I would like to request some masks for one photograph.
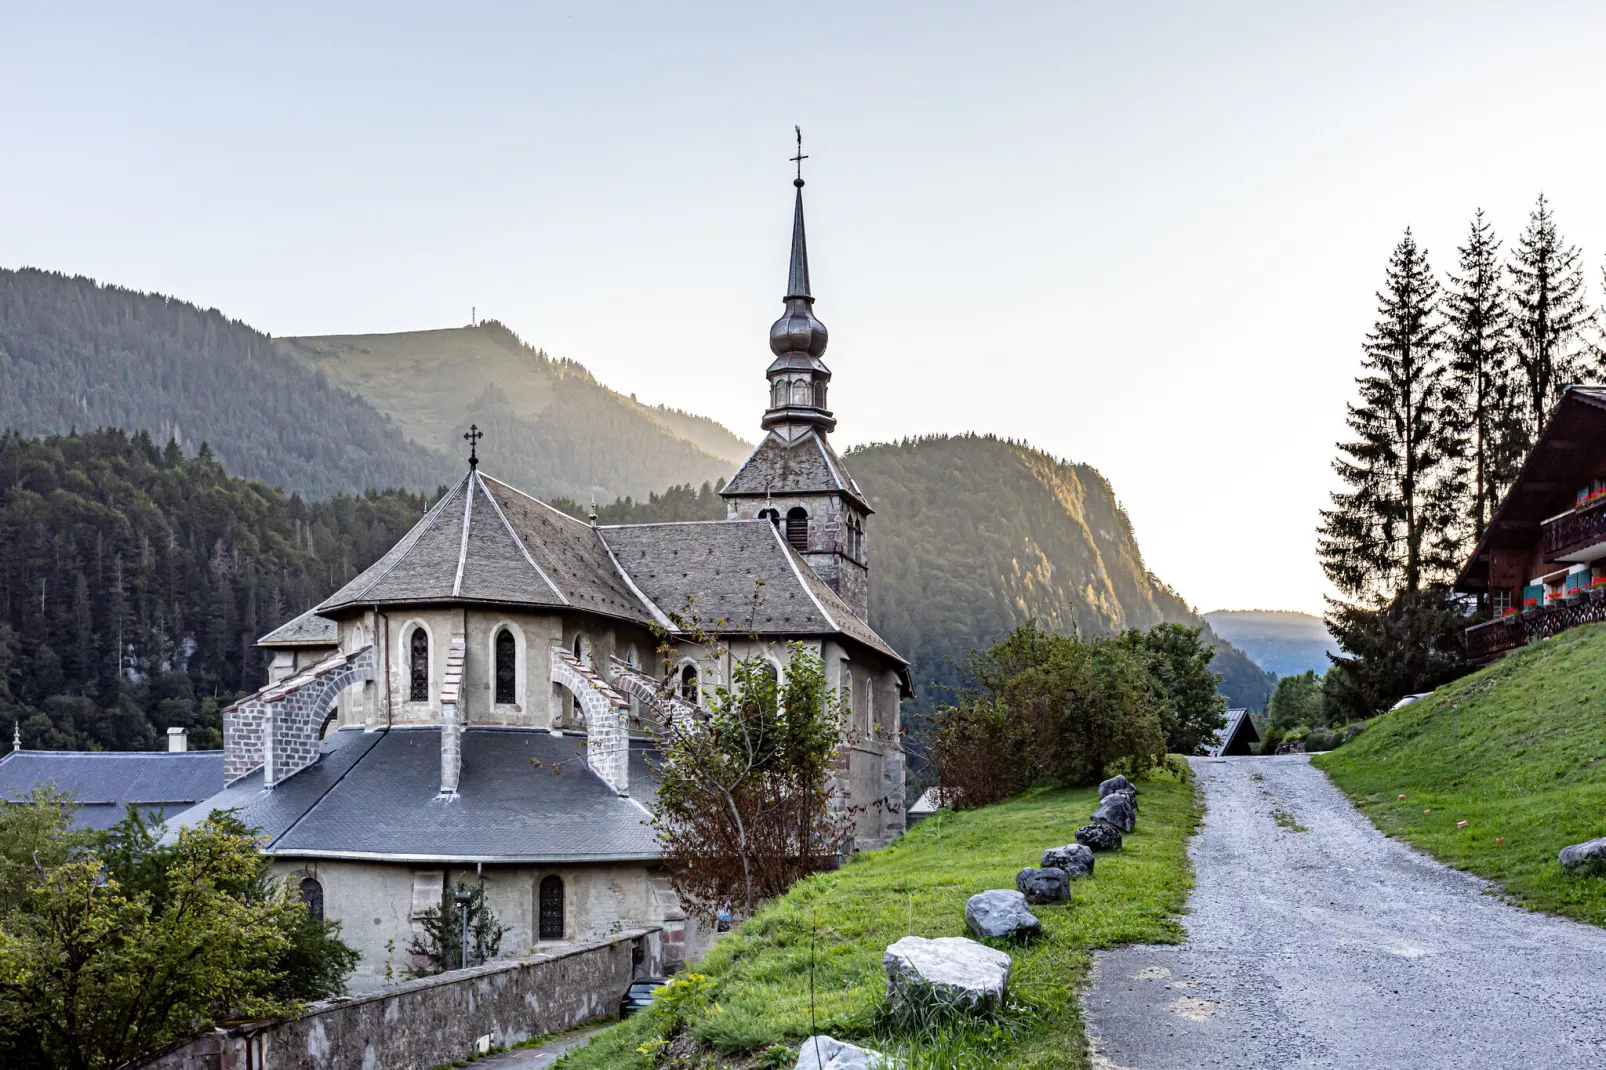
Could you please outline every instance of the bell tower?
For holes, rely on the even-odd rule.
[[[827,404],[831,372],[822,359],[829,333],[814,313],[807,254],[801,176],[801,136],[799,131],[792,238],[784,311],[768,332],[773,359],[766,370],[770,401],[760,423],[766,436],[723,489],[729,519],[769,519],[822,580],[861,618],[867,617],[869,595],[866,520],[873,511],[827,439],[837,422]]]

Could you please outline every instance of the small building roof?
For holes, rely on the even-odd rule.
[[[582,736],[554,736],[544,729],[469,727],[462,736],[462,764],[457,796],[440,797],[440,728],[408,727],[374,731],[343,727],[325,740],[315,763],[271,789],[264,789],[260,768],[168,823],[170,828],[197,823],[213,810],[238,809],[240,820],[263,831],[267,852],[280,857],[337,858],[430,863],[463,862],[541,863],[591,861],[656,860],[662,854],[648,822],[647,808],[657,781],[648,750],[633,743],[630,759],[631,796],[621,797],[586,765]]]
[[[338,645],[338,625],[334,620],[317,615],[316,607],[308,610],[259,638],[256,645],[267,648],[333,647]]]
[[[90,752],[17,750],[0,757],[0,802],[23,802],[37,787],[51,786],[74,797],[78,805],[75,828],[107,829],[124,818],[127,806],[132,805],[145,817],[161,812],[171,816],[216,794],[223,788],[223,751],[153,752]]]
[[[1207,749],[1208,756],[1217,757],[1249,754],[1253,746],[1262,740],[1254,726],[1250,713],[1246,707],[1226,710],[1227,721],[1223,728],[1218,731],[1212,743]]]

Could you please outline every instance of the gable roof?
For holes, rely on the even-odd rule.
[[[1260,736],[1254,726],[1248,708],[1227,709],[1227,722],[1217,733],[1207,751],[1209,756],[1218,757],[1235,752],[1239,743],[1244,748],[1241,753],[1249,753],[1247,748],[1253,744],[1260,742]]]
[[[470,727],[462,735],[462,764],[457,797],[440,797],[440,728],[410,727],[369,732],[343,727],[322,743],[318,761],[271,789],[264,789],[260,769],[169,822],[169,829],[197,823],[213,810],[238,809],[242,821],[264,832],[267,853],[285,857],[323,857],[425,862],[476,861],[525,862],[656,860],[662,854],[647,821],[656,779],[645,749],[633,745],[630,757],[631,795],[622,798],[585,764],[582,736],[554,736],[545,729]]]
[[[765,437],[720,492],[725,497],[760,497],[770,494],[780,495],[834,491],[846,496],[867,513],[873,512],[863,494],[825,437],[813,429],[790,444],[772,432]]]
[[[223,751],[157,752],[83,752],[19,750],[0,757],[0,802],[17,802],[26,799],[36,787],[51,786],[76,798],[75,828],[107,829],[122,819],[129,804],[147,816],[161,810],[170,816],[215,794],[223,788]]]
[[[1455,582],[1457,591],[1478,591],[1488,586],[1491,550],[1500,549],[1529,549],[1541,536],[1542,522],[1574,507],[1577,488],[1606,469],[1606,386],[1570,385],[1552,409],[1544,427]]]

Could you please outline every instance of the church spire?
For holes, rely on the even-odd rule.
[[[807,158],[801,151],[801,134],[798,130],[798,152],[791,160],[799,167],[793,184],[796,190],[787,289],[783,302],[786,310],[770,329],[770,347],[775,358],[766,373],[771,383],[771,403],[761,425],[768,430],[778,430],[790,440],[811,426],[830,431],[836,424],[826,406],[826,392],[831,373],[820,359],[828,344],[828,331],[814,314],[808,261],[802,192],[801,161]]]

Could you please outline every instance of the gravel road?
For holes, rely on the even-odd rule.
[[[1186,920],[1189,941],[1176,947],[1137,946],[1099,954],[1085,1004],[1100,1070],[1194,1070],[1198,1068],[1408,1068],[1412,1070],[1531,1070],[1606,1066],[1606,930],[1508,907],[1481,880],[1450,870],[1381,835],[1303,755],[1268,758],[1194,759],[1209,813],[1190,849],[1198,875]]]

